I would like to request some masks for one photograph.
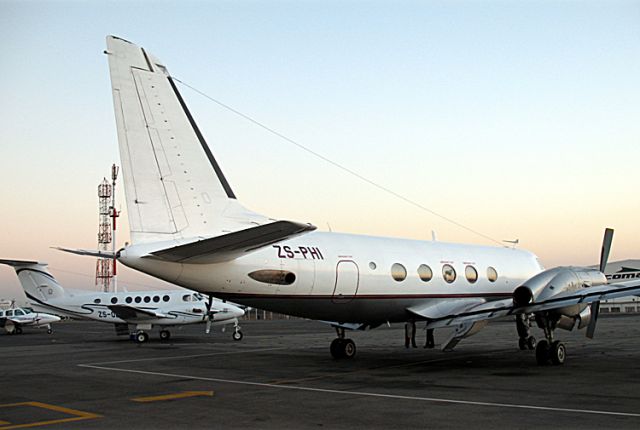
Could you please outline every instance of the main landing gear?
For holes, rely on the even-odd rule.
[[[346,358],[350,359],[354,357],[356,353],[356,346],[354,341],[350,339],[345,339],[345,329],[341,327],[336,327],[336,332],[338,337],[331,342],[330,349],[331,354],[334,359],[339,359]]]
[[[539,342],[536,347],[536,360],[539,365],[547,365],[549,361],[555,365],[559,365],[564,364],[566,357],[566,346],[561,342],[557,340],[554,341],[553,336],[555,322],[544,316],[536,316],[537,323],[544,331],[546,339]]]
[[[519,337],[518,345],[521,350],[527,350],[525,349],[534,350],[536,347],[536,338],[530,334],[530,326],[529,322],[528,315],[522,314],[516,314],[516,322],[517,330]]]
[[[165,341],[169,339],[171,336],[171,334],[169,330],[163,329],[165,330],[161,330],[159,334],[161,341]]]

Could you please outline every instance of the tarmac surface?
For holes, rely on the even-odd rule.
[[[418,330],[418,348],[405,349],[402,325],[349,334],[359,347],[355,360],[333,360],[329,353],[329,344],[335,336],[331,328],[319,322],[301,320],[243,321],[244,340],[236,342],[231,339],[231,328],[205,335],[203,324],[172,330],[171,340],[161,343],[155,329],[148,344],[139,345],[116,335],[112,325],[77,321],[56,324],[52,336],[43,330],[26,328],[23,335],[0,334],[0,428],[100,429],[105,428],[147,429],[202,428],[230,429],[239,428],[399,428],[640,428],[640,315],[600,318],[595,340],[586,339],[583,332],[557,331],[557,337],[566,342],[568,356],[564,366],[537,366],[533,352],[518,350],[515,323],[497,322],[459,344],[453,353],[423,349],[424,330]],[[446,333],[436,331],[436,343],[444,341]]]

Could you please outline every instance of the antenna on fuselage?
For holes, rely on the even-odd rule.
[[[503,240],[503,242],[511,244],[512,249],[515,249],[518,244],[519,244],[519,239],[514,239],[516,240]]]
[[[433,230],[431,231],[432,241],[437,241],[437,234],[435,230]]]

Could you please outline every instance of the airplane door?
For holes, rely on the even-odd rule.
[[[354,261],[348,260],[342,260],[337,263],[336,270],[336,281],[332,299],[333,303],[346,303],[351,301],[356,296],[359,284],[359,270],[357,265]]]

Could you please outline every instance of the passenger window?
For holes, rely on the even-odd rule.
[[[94,298],[94,302],[95,304],[99,304],[101,303],[101,299],[100,298],[96,298],[95,300]]]
[[[10,317],[8,316],[13,316],[14,311],[12,310],[8,310],[6,313],[7,316]]]
[[[130,297],[126,297],[125,302],[128,303],[132,303],[132,298]]]
[[[447,264],[445,264],[442,268],[442,272],[445,282],[450,283],[454,282],[456,278],[456,274],[455,270],[451,265]]]
[[[160,297],[158,296],[154,296],[153,299],[154,302],[157,303],[160,301]]]
[[[377,267],[376,263],[372,261],[373,262],[369,262],[369,267],[371,270],[375,270]]]
[[[478,278],[478,274],[475,268],[469,265],[468,264],[465,268],[465,276],[468,282],[472,284],[476,282]]]
[[[403,265],[398,263],[394,263],[391,268],[391,274],[394,280],[398,281],[398,282],[402,281],[407,278],[407,273],[406,269]]]
[[[136,296],[134,300],[136,303],[140,303],[141,301],[141,297],[137,296]]]
[[[144,302],[147,303],[148,303],[152,300],[151,299],[149,296],[145,296],[144,298]]]
[[[424,264],[423,264],[419,266],[417,271],[419,276],[422,281],[427,282],[431,280],[433,276],[433,273],[431,269],[428,265]]]
[[[112,297],[111,299],[111,303],[114,304],[118,303],[117,302],[117,297]]]
[[[490,282],[494,282],[497,280],[498,276],[496,269],[490,266],[487,270],[487,277]]]
[[[24,312],[20,309],[16,309],[15,312],[15,316],[23,316],[24,314]]]
[[[168,295],[164,295],[163,297],[163,301],[165,302],[169,302],[170,298]]]

